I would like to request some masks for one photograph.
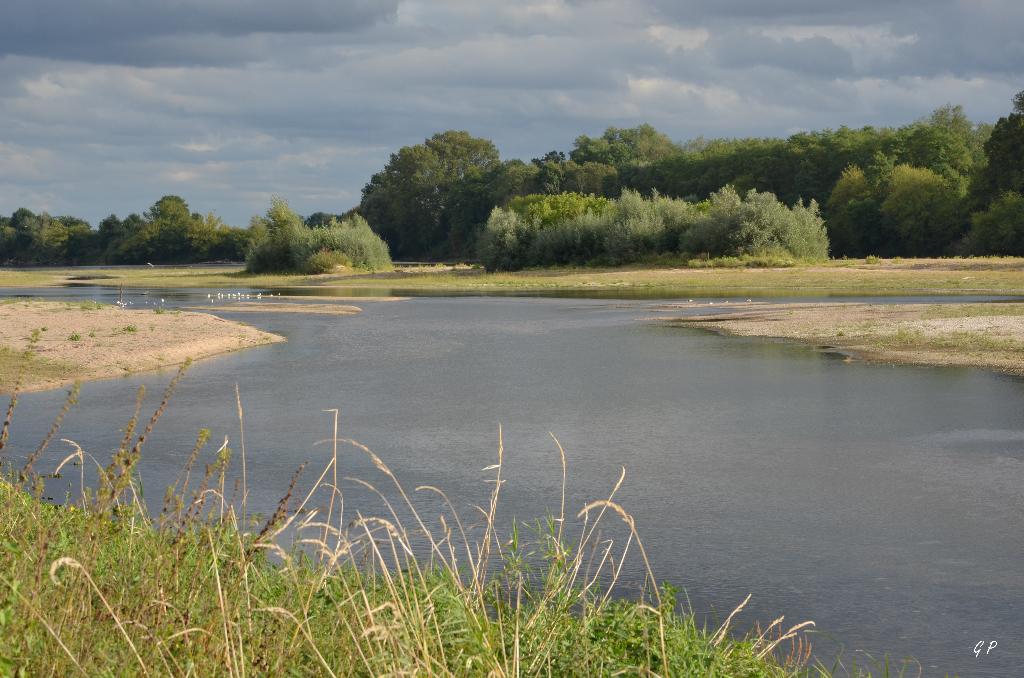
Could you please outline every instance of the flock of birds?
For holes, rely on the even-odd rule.
[[[263,296],[261,292],[254,295],[246,293],[217,293],[215,298],[212,293],[207,295],[208,300],[212,301],[214,298],[219,300],[223,299],[234,300],[248,300],[253,299],[260,300]]]
[[[280,291],[276,294],[270,293],[266,295],[260,292],[254,294],[239,292],[229,292],[227,293],[219,292],[215,294],[209,292],[207,295],[208,302],[231,300],[229,301],[261,300],[265,297],[281,296]],[[115,305],[123,309],[134,306],[135,302],[120,295]],[[163,307],[165,303],[165,298],[160,298],[159,301],[140,300],[140,305]]]

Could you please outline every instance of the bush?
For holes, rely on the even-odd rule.
[[[308,229],[299,215],[292,211],[283,199],[274,198],[265,218],[254,219],[253,231],[261,234],[254,238],[246,259],[246,269],[252,273],[275,272],[307,272],[347,261],[348,265],[367,270],[390,269],[391,261],[387,244],[371,230],[365,219],[357,215],[340,221],[332,219],[326,227]],[[334,252],[332,256],[325,255],[324,252]]]
[[[391,260],[387,244],[373,231],[365,219],[358,214],[340,221],[332,219],[326,227],[316,228],[311,231],[311,249],[315,251],[326,249],[341,253],[350,261],[352,266],[368,270],[382,270],[391,268]]]
[[[770,255],[787,254],[798,259],[817,260],[828,258],[829,241],[815,201],[806,206],[800,203],[791,208],[786,207],[772,194],[751,190],[742,198],[730,185],[712,194],[705,214],[700,217],[694,227],[683,235],[681,243],[683,249],[692,252],[705,252],[713,256]]]
[[[518,213],[509,209],[494,208],[491,213],[480,239],[479,248],[480,257],[487,270],[516,270],[528,265],[527,254],[530,248],[536,229],[533,224],[520,217]]]
[[[481,237],[480,257],[490,270],[513,270],[529,266],[598,263],[617,265],[685,252],[702,252],[721,261],[723,257],[744,258],[742,265],[792,265],[794,260],[819,260],[828,257],[828,239],[816,203],[786,207],[771,194],[751,191],[743,198],[729,186],[704,202],[696,204],[655,194],[649,199],[634,191],[624,190],[620,198],[594,209],[582,209],[586,196],[565,193],[565,200],[556,200],[559,196],[529,196],[513,202],[514,209],[494,209]],[[556,213],[567,215],[560,219],[550,217]]]
[[[342,253],[338,251],[327,249],[322,249],[312,254],[306,261],[305,272],[311,274],[320,274],[333,272],[339,268],[351,266],[351,261]]]
[[[516,197],[510,201],[509,208],[525,220],[538,222],[543,227],[564,222],[570,219],[586,214],[601,214],[611,206],[612,201],[607,198],[570,192],[551,195],[545,194],[534,194]]]

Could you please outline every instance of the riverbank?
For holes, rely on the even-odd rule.
[[[866,360],[889,363],[946,366],[978,367],[1024,376],[1024,303],[946,304],[879,304],[833,303],[779,304],[739,303],[721,307],[728,312],[673,318],[665,321],[675,325],[708,329],[731,335],[786,339],[841,351]],[[688,308],[692,304],[666,305],[665,310]]]
[[[361,312],[360,308],[352,305],[336,303],[301,303],[281,301],[267,302],[250,302],[246,301],[227,304],[216,304],[208,306],[196,306],[184,307],[188,310],[204,310],[231,313],[292,313],[318,315],[333,315],[338,316],[355,315]]]
[[[180,364],[190,359],[199,359],[245,348],[283,341],[283,337],[204,313],[156,310],[131,310],[92,302],[72,303],[15,299],[0,303],[0,393],[12,392],[21,374],[21,390],[29,391],[53,388],[72,381],[111,378]]]
[[[166,267],[88,269],[0,269],[0,287],[23,287],[83,285],[165,288],[261,289],[295,287],[369,291],[385,294],[420,293],[570,293],[589,292],[660,296],[727,296],[900,295],[979,294],[1024,295],[1024,258],[992,257],[987,258],[834,260],[818,264],[778,268],[694,267],[695,262],[668,265],[609,268],[559,268],[490,274],[475,266],[399,266],[388,272],[314,275],[250,275],[240,268]]]

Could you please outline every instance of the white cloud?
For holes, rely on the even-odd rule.
[[[238,18],[223,10],[230,0],[159,3],[155,0],[14,0],[0,4],[0,25],[20,27],[39,7],[61,13],[60,20],[23,31],[0,47],[0,213],[24,206],[80,215],[95,222],[110,212],[142,211],[169,190],[179,193],[198,211],[215,210],[233,224],[265,210],[270,194],[284,194],[300,212],[343,211],[358,201],[362,185],[397,148],[451,127],[494,139],[504,156],[532,158],[554,148],[568,150],[577,135],[649,121],[672,137],[778,135],[799,129],[906,123],[945,103],[961,103],[975,119],[993,120],[1008,110],[1024,64],[1024,44],[1018,35],[1024,4],[1013,0],[867,0],[857,3],[816,0],[692,0],[533,0],[515,4],[499,0],[298,0],[287,5],[260,0],[254,15]]]
[[[647,30],[648,35],[658,44],[669,52],[680,50],[686,51],[699,49],[705,45],[710,37],[710,32],[704,28],[683,28],[665,25],[652,25]]]

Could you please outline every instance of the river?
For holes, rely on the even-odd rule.
[[[657,577],[683,588],[695,612],[720,621],[751,592],[744,620],[816,621],[815,651],[824,660],[889,656],[917,658],[927,675],[1009,676],[1024,666],[1024,380],[973,369],[902,367],[861,363],[811,348],[760,339],[734,338],[658,324],[658,300],[502,297],[420,297],[406,301],[362,303],[363,313],[350,317],[250,313],[220,314],[286,336],[288,341],[194,364],[146,448],[140,470],[149,498],[159,498],[180,468],[200,428],[211,428],[214,440],[237,439],[236,382],[245,406],[250,510],[271,513],[298,464],[311,459],[319,472],[330,450],[314,443],[330,436],[331,408],[340,408],[342,433],[372,447],[408,486],[437,485],[462,508],[483,501],[502,426],[507,480],[498,521],[531,520],[559,510],[561,469],[551,431],[567,449],[569,506],[606,496],[624,466],[627,475],[617,499],[634,515]],[[61,433],[100,458],[116,445],[140,383],[149,386],[147,408],[153,409],[170,372],[86,384]],[[12,429],[12,446],[26,450],[41,438],[64,398],[62,390],[23,395]],[[207,290],[129,293],[139,308],[161,296],[168,307],[206,303]],[[5,291],[25,294],[112,300],[117,291],[99,288]],[[347,449],[342,463],[344,474],[368,478],[376,472],[363,454]],[[994,640],[998,649],[976,659],[974,644]],[[349,483],[349,504],[370,498]],[[48,462],[56,464],[64,450],[55,443]],[[633,562],[626,583],[641,576]]]

